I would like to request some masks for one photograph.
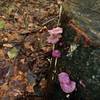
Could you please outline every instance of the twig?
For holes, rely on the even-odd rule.
[[[55,20],[56,20],[56,18],[52,18],[42,24],[43,26]],[[58,17],[58,16],[57,15],[57,17]]]
[[[60,5],[59,14],[58,23],[57,21],[57,26],[59,26],[61,17],[62,11],[62,5]]]
[[[74,21],[70,21],[69,24],[73,29],[83,37],[85,38],[83,39],[85,39],[90,42],[91,42],[91,41],[87,34],[76,25],[75,26],[75,22]]]

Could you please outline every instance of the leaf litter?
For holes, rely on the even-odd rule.
[[[47,82],[46,77],[48,73],[49,62],[46,58],[51,50],[52,46],[48,44],[46,40],[48,35],[47,32],[47,28],[50,28],[55,26],[57,22],[56,22],[58,14],[58,5],[56,1],[57,0],[42,0],[44,1],[38,0],[28,0],[30,1],[24,0],[2,0],[4,1],[0,1],[0,92],[0,98],[3,99],[12,100],[20,98],[24,98],[24,97],[28,98],[32,97],[35,98],[34,95],[39,95],[43,94],[46,88]]]

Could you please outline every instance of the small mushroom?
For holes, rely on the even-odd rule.
[[[69,75],[67,73],[63,72],[62,71],[59,75],[58,73],[58,78],[60,83],[61,89],[64,91],[62,92],[68,93],[72,93],[76,88],[76,82],[70,80]]]

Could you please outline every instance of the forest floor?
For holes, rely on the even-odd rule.
[[[44,90],[46,83],[46,82],[45,78],[48,72],[49,64],[48,60],[46,58],[48,55],[51,49],[51,48],[50,44],[49,46],[46,40],[48,35],[47,30],[50,29],[56,25],[58,17],[59,7],[56,0],[0,0],[0,96],[1,100],[12,100],[16,99],[16,97],[20,96],[24,98],[20,100],[28,99],[26,100],[33,100],[32,96],[36,93],[33,87],[37,84],[39,84],[40,88],[44,91],[46,90]],[[32,98],[29,99],[29,94]]]
[[[60,13],[60,5],[62,0],[0,0],[0,100],[99,100],[100,96],[100,42],[93,33],[89,32],[90,34],[84,32],[85,28],[81,31],[82,26],[88,27],[83,24],[78,28],[76,24],[74,24],[74,18],[68,18],[68,12],[65,10],[67,6],[64,9],[65,3],[64,1],[62,14],[61,19],[59,17]],[[52,50],[53,46],[47,42],[47,38],[50,34],[47,31],[58,26],[59,19],[61,23],[60,24],[63,31],[60,39],[55,46],[54,50],[58,49],[61,53],[61,57],[58,59],[57,66],[55,66],[55,58],[52,57]],[[76,82],[76,87],[73,93],[66,95],[62,90],[59,83],[58,77],[56,77],[59,73],[64,72],[68,73],[68,74],[72,80]],[[54,73],[54,69],[57,69],[57,73]],[[76,19],[80,22],[82,20]],[[87,20],[83,19],[82,22]],[[96,35],[99,37],[99,34]],[[53,83],[52,81],[53,78]]]

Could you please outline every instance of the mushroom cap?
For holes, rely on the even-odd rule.
[[[60,83],[69,83],[70,81],[69,75],[67,73],[63,72],[62,71],[59,75],[58,73],[58,78]]]
[[[61,52],[58,50],[53,50],[52,52],[52,56],[56,58],[62,57],[61,56]]]
[[[67,73],[63,72],[62,71],[59,75],[58,73],[58,78],[60,83],[61,89],[66,93],[70,93],[74,91],[76,87],[76,82],[70,80],[69,75]]]
[[[76,83],[74,81],[70,81],[70,84],[65,83],[67,84],[63,83],[65,84],[61,83],[60,82],[61,89],[66,93],[72,93],[76,88]]]
[[[53,34],[57,35],[62,33],[63,31],[64,30],[60,27],[56,27],[56,28],[51,29],[53,30],[48,30],[48,31],[50,35],[55,35]]]

